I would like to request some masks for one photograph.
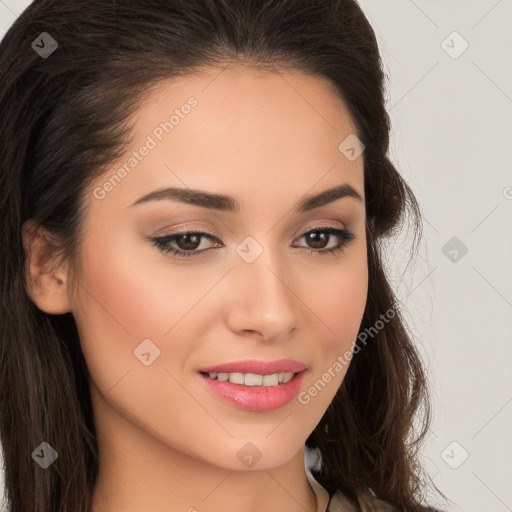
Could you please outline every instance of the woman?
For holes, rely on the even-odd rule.
[[[1,440],[4,449],[6,493],[11,511],[263,511],[434,510],[423,503],[424,480],[416,453],[430,422],[426,378],[381,263],[380,241],[396,230],[409,204],[418,234],[421,216],[414,195],[387,157],[390,124],[383,101],[383,76],[375,34],[354,0],[284,1],[180,0],[56,2],[35,1],[12,26],[0,45],[1,171]],[[411,439],[412,422],[421,409],[422,430]]]

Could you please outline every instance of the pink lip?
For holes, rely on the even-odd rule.
[[[286,383],[275,386],[266,387],[256,386],[248,386],[232,383],[228,381],[221,381],[210,379],[208,375],[199,372],[199,376],[206,385],[208,390],[228,403],[242,409],[261,412],[274,410],[282,407],[290,402],[297,396],[304,378],[306,371],[302,371],[295,375],[291,380]],[[261,370],[256,373],[263,375],[267,375],[272,373],[261,373]],[[251,372],[241,372],[244,373],[253,373]]]
[[[202,368],[198,371],[206,373],[253,373],[259,375],[271,375],[277,373],[289,373],[287,372],[298,373],[306,369],[306,365],[297,361],[285,359],[271,361],[249,360],[228,363]]]

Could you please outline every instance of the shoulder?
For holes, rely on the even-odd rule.
[[[359,512],[360,509],[350,500],[339,491],[337,491],[330,500],[327,512]],[[362,498],[363,501],[367,508],[367,512],[397,512],[396,508],[374,496],[368,491]]]

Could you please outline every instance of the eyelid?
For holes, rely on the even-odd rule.
[[[152,238],[153,245],[157,246],[162,252],[172,254],[177,257],[181,258],[185,258],[189,257],[196,258],[206,257],[215,248],[210,248],[197,251],[182,251],[178,249],[173,249],[168,240],[174,240],[185,235],[198,235],[202,238],[206,238],[212,242],[216,239],[220,241],[219,237],[201,228],[194,229],[190,227],[187,228],[180,228],[173,232],[160,237]],[[301,249],[306,250],[315,256],[321,256],[334,255],[339,252],[343,252],[346,246],[355,238],[353,231],[345,227],[334,226],[325,221],[320,221],[303,231],[297,238],[302,238],[310,233],[325,231],[332,235],[341,236],[342,242],[340,245],[334,248],[323,250],[318,250],[306,248]]]
[[[159,235],[160,238],[171,236],[178,236],[182,234],[187,234],[193,232],[199,232],[208,234],[220,240],[221,234],[214,228],[205,228],[204,226],[188,225],[187,226],[178,228],[171,232]],[[332,220],[330,221],[321,221],[313,222],[311,226],[300,231],[293,236],[296,237],[300,237],[307,233],[313,229],[324,228],[328,228],[332,227],[338,229],[346,229],[345,225],[339,221]]]
[[[339,221],[332,220],[330,221],[319,221],[313,222],[311,226],[307,228],[300,232],[302,236],[312,230],[320,228],[327,228],[346,229],[345,225]]]
[[[194,232],[199,232],[208,234],[213,237],[220,238],[221,234],[213,228],[206,228],[202,226],[187,225],[186,227],[181,227],[168,233],[163,234],[158,236],[161,238],[172,236],[178,236],[184,234],[188,234]]]

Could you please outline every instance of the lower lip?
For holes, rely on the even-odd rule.
[[[227,402],[242,409],[254,411],[269,411],[281,408],[293,400],[299,392],[305,372],[303,371],[294,375],[292,379],[286,383],[276,386],[270,386],[266,387],[258,386],[249,386],[236,384],[226,381],[213,380],[206,375],[199,373],[199,375],[208,387],[209,390]]]

